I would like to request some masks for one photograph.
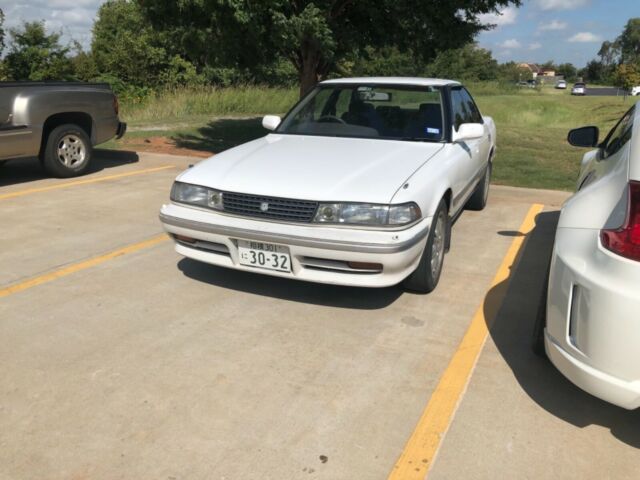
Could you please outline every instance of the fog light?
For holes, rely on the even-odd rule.
[[[197,240],[193,238],[187,236],[179,235],[175,234],[177,235],[174,235],[175,240],[186,243],[195,243]]]
[[[382,271],[383,268],[382,264],[377,263],[357,262],[347,262],[349,267],[353,269],[361,270]]]

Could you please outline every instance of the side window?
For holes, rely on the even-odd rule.
[[[632,107],[622,118],[614,128],[610,132],[605,140],[603,148],[604,158],[606,158],[616,153],[630,140],[632,131],[635,107]]]
[[[467,91],[462,88],[453,88],[451,92],[453,123],[455,130],[457,131],[462,123],[483,123],[482,117],[475,103]]]
[[[462,88],[461,92],[463,100],[467,103],[467,107],[471,114],[471,123],[484,123],[482,116],[477,106],[471,96],[466,89]]]

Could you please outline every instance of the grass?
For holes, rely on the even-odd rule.
[[[546,87],[541,89],[519,89],[511,85],[506,86],[493,82],[467,85],[484,115],[492,116],[497,126],[498,139],[494,173],[494,183],[523,187],[573,190],[584,150],[569,146],[565,140],[569,129],[584,125],[598,125],[603,137],[631,104],[631,100],[623,101],[622,97],[571,97],[568,92]],[[178,147],[214,152],[219,152],[265,134],[260,124],[260,116],[269,113],[285,113],[297,100],[297,88],[240,87],[236,88],[205,88],[164,92],[142,105],[122,105],[122,115],[131,128],[124,141],[111,141],[105,146],[113,148],[136,148],[149,136],[163,136],[171,138]]]
[[[476,100],[484,114],[493,117],[496,123],[498,139],[493,182],[513,186],[568,190],[574,189],[580,166],[580,161],[586,150],[569,146],[565,139],[570,128],[586,125],[599,126],[602,138],[630,106],[631,101],[623,102],[621,97],[572,97],[566,92],[544,91],[538,92],[521,93],[510,95],[477,96]]]
[[[146,123],[150,124],[186,120],[192,120],[200,116],[240,116],[250,114],[273,112],[286,112],[297,100],[298,94],[296,90],[290,88],[248,87],[224,88],[207,87],[188,89],[179,89],[162,92],[152,99],[142,104],[123,105],[123,118],[133,125]]]

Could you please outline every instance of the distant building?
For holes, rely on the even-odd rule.
[[[519,63],[518,67],[524,70],[528,70],[533,75],[531,76],[535,79],[542,72],[541,68],[536,64],[532,63]]]

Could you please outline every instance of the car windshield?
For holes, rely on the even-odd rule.
[[[441,90],[436,87],[424,86],[375,85],[353,84],[332,84],[318,86],[286,116],[276,133],[326,136],[439,142],[443,140],[444,127]]]

